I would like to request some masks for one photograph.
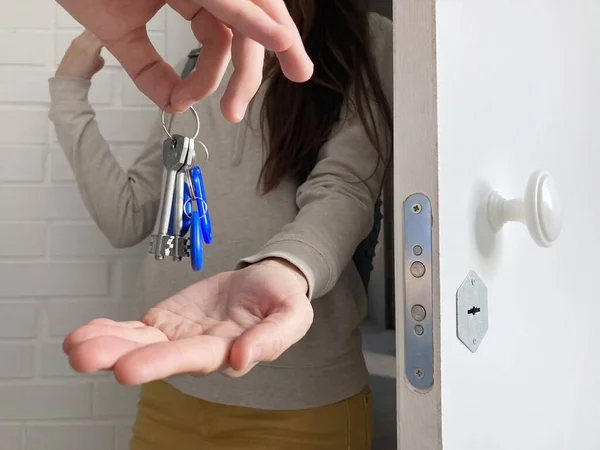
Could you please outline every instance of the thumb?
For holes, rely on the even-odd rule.
[[[313,309],[305,295],[298,295],[287,300],[286,305],[276,309],[261,322],[245,331],[233,344],[230,355],[230,367],[235,371],[248,372],[256,363],[272,361],[305,336],[313,321]]]

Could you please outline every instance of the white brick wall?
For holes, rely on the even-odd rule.
[[[47,117],[49,97],[47,84],[70,41],[80,30],[79,25],[54,2],[46,0],[0,0],[0,376],[0,450],[127,450],[139,389],[120,387],[107,373],[85,376],[73,373],[61,349],[61,341],[68,332],[96,317],[123,319],[135,318],[140,311],[132,298],[132,288],[146,245],[124,251],[113,249],[91,220],[80,199],[71,170],[63,155]],[[141,150],[156,113],[150,102],[139,92],[110,55],[106,54],[107,66],[94,80],[89,100],[97,107],[100,127],[123,165],[129,166]],[[169,11],[162,10],[149,24],[151,39],[169,63],[175,64],[195,44],[187,25]]]

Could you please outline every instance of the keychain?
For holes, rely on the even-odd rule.
[[[154,254],[156,260],[162,260],[170,255],[174,261],[180,261],[185,257],[190,257],[193,271],[201,271],[203,264],[203,243],[208,244],[212,243],[212,230],[205,188],[200,167],[196,164],[195,141],[199,133],[200,125],[199,117],[195,109],[191,107],[197,123],[196,132],[192,138],[179,135],[171,135],[165,123],[165,112],[162,113],[162,122],[163,128],[168,137],[165,141],[163,147],[163,162],[166,172],[166,178],[163,193],[163,201],[160,216],[158,234],[151,236],[150,248],[149,252]],[[208,148],[200,141],[205,153],[207,162],[209,158]]]

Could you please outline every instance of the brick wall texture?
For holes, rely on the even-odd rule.
[[[57,142],[48,117],[49,98],[47,80],[54,72],[71,40],[81,32],[80,26],[52,0],[0,0],[0,358],[0,450],[126,450],[138,393],[137,389],[121,387],[108,375],[80,376],[71,370],[61,349],[61,341],[67,333],[95,317],[132,319],[135,305],[128,294],[146,245],[128,250],[114,250],[91,220],[80,199],[71,170]],[[101,129],[124,166],[131,164],[141,148],[157,113],[151,103],[141,95],[110,54],[105,51],[106,67],[94,80],[90,98],[97,112]],[[169,11],[162,10],[149,25],[149,34],[159,52],[171,63],[175,63],[196,45],[187,25]]]

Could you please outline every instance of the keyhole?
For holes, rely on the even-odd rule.
[[[481,309],[477,307],[473,306],[475,307],[473,307],[467,311],[469,315],[473,315],[474,317],[477,313],[481,312]]]

